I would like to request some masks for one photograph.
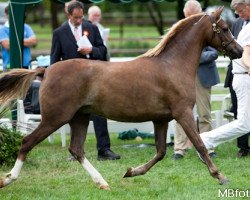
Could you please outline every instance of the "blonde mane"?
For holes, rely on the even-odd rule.
[[[194,22],[197,18],[197,17],[205,14],[196,14],[182,20],[181,20],[173,25],[170,29],[169,31],[161,40],[155,47],[149,50],[145,53],[139,56],[140,57],[153,57],[159,55],[164,49],[169,42],[180,32],[188,25],[186,24],[194,24]]]

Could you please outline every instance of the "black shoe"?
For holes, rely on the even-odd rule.
[[[183,155],[178,153],[174,153],[172,157],[173,161],[174,160],[182,159],[184,156]]]
[[[103,152],[99,152],[98,154],[98,158],[96,158],[100,161],[109,160],[115,160],[120,159],[120,155],[116,154],[112,151],[109,149]]]
[[[218,157],[216,156],[218,155],[214,152],[210,152],[209,154],[210,158]]]
[[[241,158],[242,157],[248,156],[250,154],[250,150],[240,149],[238,153],[237,152],[237,156]]]

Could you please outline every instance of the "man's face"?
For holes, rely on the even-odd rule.
[[[89,20],[93,23],[95,24],[100,22],[101,18],[101,13],[97,12],[92,13],[89,17]]]
[[[82,22],[84,16],[83,14],[83,10],[78,8],[75,8],[73,11],[72,15],[69,14],[68,17],[71,23],[75,26],[79,26]]]
[[[249,20],[250,18],[250,5],[239,4],[235,9],[235,13],[239,15],[239,17],[245,20]]]

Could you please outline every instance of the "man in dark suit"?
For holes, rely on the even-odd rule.
[[[72,1],[67,4],[67,15],[69,20],[62,25],[53,32],[52,44],[51,53],[51,64],[63,60],[78,58],[97,60],[105,60],[106,56],[107,50],[100,35],[98,28],[94,25],[87,21],[83,20],[84,14],[84,8],[82,3],[78,1]],[[98,116],[92,115],[90,120],[93,120],[95,132],[97,140],[98,160],[111,160],[120,159],[119,155],[114,153],[110,148],[110,140],[108,131],[107,126],[107,120],[104,118]],[[86,46],[78,46],[77,41],[84,35],[86,35],[92,46],[84,47]]]
[[[230,110],[231,111],[234,113],[234,117],[236,120],[237,116],[237,100],[235,92],[233,89],[232,84],[233,80],[232,67],[232,62],[230,62],[225,80],[224,88],[225,87],[229,87],[230,92],[231,96],[232,106]],[[237,147],[240,149],[237,156],[242,157],[249,155],[250,153],[250,148],[248,142],[249,133],[247,134],[242,136],[237,139]],[[231,31],[234,37],[237,38],[240,31],[245,24],[246,22],[245,20],[239,17],[232,25],[231,27]]]

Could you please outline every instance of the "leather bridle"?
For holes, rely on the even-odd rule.
[[[224,55],[228,55],[230,58],[231,53],[227,50],[227,48],[234,40],[235,39],[231,33],[232,37],[232,39],[228,42],[223,41],[221,37],[221,30],[222,28],[217,24],[220,22],[221,18],[215,22],[214,23],[212,17],[209,16],[210,20],[212,24],[212,26],[213,34],[211,39],[212,41],[215,36],[215,34],[218,34],[219,39],[220,37],[221,43],[221,47],[218,48],[220,52],[221,51]]]

